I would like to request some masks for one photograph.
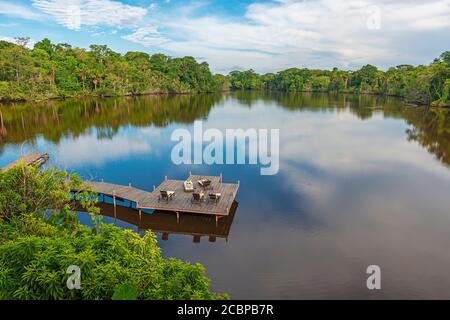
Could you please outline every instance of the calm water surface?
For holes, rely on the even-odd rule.
[[[105,221],[136,230],[151,228],[156,231],[164,255],[204,264],[215,291],[228,293],[234,298],[450,298],[450,115],[448,111],[430,111],[402,106],[398,100],[364,96],[239,93],[221,95],[161,96],[96,100],[70,100],[24,105],[0,106],[3,123],[0,134],[0,166],[29,150],[49,151],[51,164],[80,174],[84,178],[132,185],[149,191],[166,176],[183,180],[191,170],[195,174],[216,175],[223,173],[225,182],[241,182],[236,213],[217,228],[209,220],[189,215],[177,226],[170,214],[146,215],[140,222],[132,210],[121,208],[117,219],[105,216]],[[170,141],[171,132],[178,127],[192,130],[194,120],[203,120],[203,128],[280,128],[280,172],[274,176],[261,176],[258,165],[188,165],[175,166],[170,159],[171,149],[175,143]],[[374,292],[366,289],[366,267],[372,264],[380,265],[382,272],[382,291]],[[105,204],[105,215],[110,215],[111,207]],[[80,214],[81,221],[88,223],[87,216]]]

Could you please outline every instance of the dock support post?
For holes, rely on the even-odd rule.
[[[179,224],[180,216],[178,211],[176,212],[177,218],[177,224]]]
[[[136,208],[140,209],[139,210],[138,213],[139,211],[139,218],[141,221],[142,214],[142,210],[141,210],[139,205],[139,201],[136,201]]]
[[[113,191],[113,198],[114,208],[116,208],[116,198],[115,191]]]
[[[218,226],[218,222],[219,218],[217,214],[215,217],[216,225],[217,228]]]

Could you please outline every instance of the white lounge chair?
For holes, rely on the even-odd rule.
[[[186,180],[188,181],[184,181],[184,188],[185,192],[193,192],[194,190],[194,185],[192,181],[190,180]]]

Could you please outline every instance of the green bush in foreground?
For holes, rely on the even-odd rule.
[[[137,233],[98,221],[92,201],[83,200],[83,206],[93,215],[94,227],[90,227],[79,224],[75,213],[71,212],[69,207],[70,199],[69,191],[74,185],[83,183],[75,176],[70,176],[64,172],[53,169],[42,171],[32,167],[21,166],[0,174],[0,299],[209,299],[226,298],[209,292],[209,279],[205,277],[205,270],[202,265],[185,263],[177,259],[166,259],[162,258],[154,233],[148,232],[142,237]],[[81,290],[69,290],[66,285],[67,279],[71,275],[65,272],[70,265],[78,265],[81,270]],[[85,193],[79,196],[88,200],[90,194]],[[52,201],[58,208],[52,206]]]

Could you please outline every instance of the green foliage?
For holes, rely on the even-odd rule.
[[[126,283],[124,284],[120,284],[115,288],[114,293],[112,297],[112,300],[136,300],[138,296],[138,293],[136,288],[134,284],[130,283]]]
[[[237,71],[232,71],[230,74],[230,80],[232,88],[237,89],[255,90],[259,90],[263,88],[263,82],[260,75],[257,74],[254,70],[250,69],[251,70],[241,72]]]
[[[304,91],[318,91],[364,93],[399,96],[410,102],[427,105],[444,106],[450,105],[447,82],[450,77],[450,51],[444,52],[428,66],[420,66],[400,65],[385,72],[372,65],[367,65],[355,71],[345,71],[335,68],[331,71],[292,68],[273,74],[258,75],[253,69],[245,71],[233,71],[227,76],[211,74],[207,62],[198,63],[193,57],[172,58],[163,54],[150,55],[140,52],[128,52],[123,55],[113,51],[105,45],[91,45],[89,50],[74,48],[67,44],[53,44],[47,39],[37,42],[32,50],[27,49],[29,38],[17,38],[15,44],[0,40],[0,100],[36,100],[60,97],[140,95],[154,93],[192,93],[225,91],[230,89],[249,90],[271,90],[295,92]]]
[[[286,91],[290,92],[311,91],[345,92],[356,93],[367,93],[383,95],[391,95],[401,97],[410,102],[427,105],[446,106],[450,105],[448,84],[450,79],[450,51],[445,52],[429,66],[419,66],[401,65],[384,72],[371,65],[367,65],[354,72],[339,70],[335,67],[332,71],[324,70],[316,70],[292,68],[273,74],[258,75],[252,70],[242,72],[234,71],[230,73],[230,83],[232,89],[264,90]]]
[[[0,40],[0,100],[37,100],[58,97],[74,97],[90,95],[97,96],[112,96],[135,95],[153,93],[186,93],[209,92],[224,90],[228,90],[226,78],[212,76],[207,63],[198,63],[193,57],[171,58],[162,54],[156,54],[150,57],[147,53],[131,52],[122,55],[113,51],[105,45],[91,45],[89,50],[74,48],[67,44],[53,44],[47,39],[37,42],[32,50],[26,48],[29,38],[17,38],[17,45]]]
[[[155,235],[148,231],[143,237],[130,230],[125,230],[93,219],[94,227],[90,227],[79,224],[75,213],[69,210],[70,199],[69,190],[82,187],[81,182],[77,177],[54,169],[43,171],[30,167],[19,166],[1,174],[0,209],[6,212],[0,221],[0,299],[188,299],[208,299],[225,298],[212,294],[209,290],[209,281],[205,276],[205,271],[202,265],[185,263],[179,260],[162,258]],[[66,285],[69,275],[66,271],[70,265],[78,265],[81,270],[81,290],[69,290]],[[76,196],[83,206],[95,217],[95,211],[92,206],[96,198],[95,194],[85,192]]]
[[[82,184],[81,180],[74,175],[70,175],[65,172],[53,168],[42,172],[32,166],[26,166],[20,165],[6,172],[0,172],[0,219],[11,219],[12,217],[25,215],[25,214],[41,212],[52,209],[68,209],[67,205],[70,199],[70,189]]]
[[[446,51],[440,55],[440,60],[444,61],[447,65],[450,65],[450,51]]]

